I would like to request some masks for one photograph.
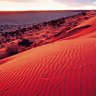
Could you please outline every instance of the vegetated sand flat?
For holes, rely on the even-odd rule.
[[[1,65],[0,66],[0,96],[96,96],[96,38],[88,38],[91,36],[84,38],[80,38],[74,37],[74,39],[59,40],[53,43],[52,43],[35,48],[32,49],[13,56],[0,61]],[[93,30],[94,34],[96,33]]]

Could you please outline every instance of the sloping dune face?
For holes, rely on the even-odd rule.
[[[79,25],[72,29],[67,32],[68,34],[69,32],[69,36],[65,39],[71,39],[76,38],[79,37],[77,38],[81,37],[79,38],[84,37],[90,37],[91,34],[94,34],[95,36],[96,32],[96,21],[95,23],[96,19],[96,15],[95,17],[90,18],[92,19],[86,20]]]
[[[80,34],[78,33],[71,38],[66,40],[62,40],[35,48],[32,49],[16,55],[5,59],[0,61],[0,96],[96,96],[96,38],[96,34],[95,27],[96,25],[94,17],[93,19],[90,19],[90,21],[86,21],[86,23],[82,23],[78,28],[80,28]],[[84,30],[82,29],[85,28]],[[95,38],[92,37],[94,36]]]
[[[87,39],[89,38],[85,39],[81,39],[67,40],[58,41],[54,43],[46,45],[36,48],[33,49],[17,55],[13,58],[10,60],[0,65],[0,73],[1,77],[0,82],[0,96],[96,96],[96,56],[95,58],[96,52],[96,39],[91,38]]]

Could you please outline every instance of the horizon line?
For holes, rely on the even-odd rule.
[[[13,11],[9,10],[3,10],[5,11],[1,10],[0,11],[1,12],[52,12],[55,11],[53,12],[57,11],[55,12],[59,11],[57,12],[64,11],[94,11],[92,10],[96,11],[96,10],[92,9],[86,10],[88,9],[75,9],[69,10],[65,9],[67,10],[13,10],[15,11],[11,10]]]

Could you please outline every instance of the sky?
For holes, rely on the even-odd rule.
[[[20,11],[35,10],[76,10],[85,9],[83,10],[88,9],[86,10],[95,9],[96,11],[96,0],[0,0],[0,11]]]

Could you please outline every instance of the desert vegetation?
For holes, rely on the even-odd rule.
[[[11,56],[16,54],[19,53],[18,48],[18,46],[14,44],[10,44],[12,45],[7,46],[6,50],[6,54],[7,56]]]
[[[53,42],[59,39],[65,38],[71,34],[72,36],[73,32],[74,31],[70,31],[70,30],[84,21],[92,17],[96,16],[96,11],[82,11],[82,12],[76,15],[71,16],[63,18],[56,19],[48,22],[44,22],[36,25],[29,24],[25,25],[0,25],[0,51],[1,49],[0,54],[0,59],[19,53],[32,48]],[[84,27],[84,28],[88,28],[91,26],[89,25],[85,26]]]

